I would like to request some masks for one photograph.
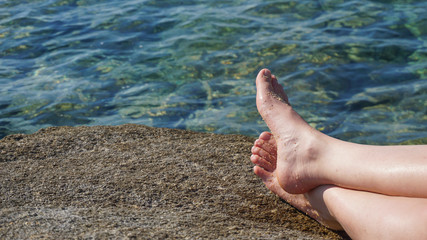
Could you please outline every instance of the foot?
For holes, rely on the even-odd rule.
[[[325,186],[319,187],[305,194],[291,194],[285,191],[280,185],[278,181],[276,164],[277,162],[277,148],[276,141],[271,133],[265,132],[260,135],[260,136],[255,142],[252,151],[251,161],[255,164],[254,171],[256,175],[262,179],[267,188],[293,206],[327,227],[336,230],[342,230],[342,227],[330,213],[323,201],[323,192],[329,187]]]
[[[278,82],[275,76],[267,69],[263,69],[259,73],[256,80],[257,92],[256,102],[258,110],[272,132],[277,142],[277,182],[287,193],[298,194],[304,193],[320,185],[326,184],[319,173],[321,161],[321,150],[325,148],[324,135],[310,127],[292,108],[289,103],[288,98],[282,87]],[[257,171],[260,172],[262,168],[256,167]],[[263,169],[270,170],[268,167]]]

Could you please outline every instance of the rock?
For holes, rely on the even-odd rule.
[[[119,126],[74,127],[56,127],[43,129],[32,135],[10,135],[0,140],[0,239],[48,238],[53,239],[78,238],[131,238],[154,239],[175,238],[202,239],[235,238],[246,239],[254,238],[273,239],[281,238],[316,239],[341,239],[346,237],[327,229],[287,204],[268,191],[252,172],[252,164],[249,160],[253,138],[237,135],[220,135],[171,129],[153,128],[140,125],[123,125]]]

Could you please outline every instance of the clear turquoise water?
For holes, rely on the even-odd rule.
[[[315,127],[330,135],[346,140],[364,143],[426,142],[427,124],[427,1],[272,1],[250,0],[222,1],[190,0],[183,1],[139,0],[128,1],[114,0],[24,0],[0,1],[0,137],[14,133],[31,133],[43,127],[69,125],[115,125],[129,123],[221,133],[236,133],[254,136],[267,129],[256,111],[254,78],[261,68],[268,67],[278,76],[296,110]]]

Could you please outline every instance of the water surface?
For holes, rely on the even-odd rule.
[[[259,70],[266,67],[272,70],[286,90],[295,109],[314,127],[334,137],[361,143],[376,143],[427,142],[427,1],[263,1],[259,0],[223,1],[190,0],[186,1],[110,0],[15,0],[0,2],[0,137],[14,133],[31,133],[43,127],[69,125],[115,125],[129,123],[230,134],[236,133],[254,136],[267,129],[256,110],[254,78]]]

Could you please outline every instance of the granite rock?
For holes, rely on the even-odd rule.
[[[342,234],[328,230],[272,194],[252,172],[252,164],[249,160],[253,138],[237,135],[221,135],[172,129],[154,128],[138,125],[123,125],[119,126],[71,127],[56,127],[43,129],[32,135],[19,134],[7,136],[0,140],[0,239],[36,239],[40,238],[59,239],[71,238],[156,239],[174,238],[183,239],[334,239],[347,238]]]

